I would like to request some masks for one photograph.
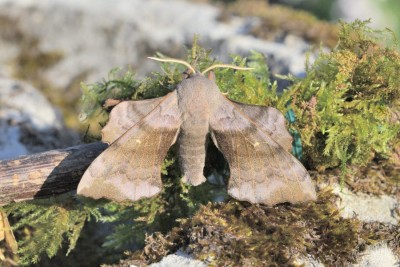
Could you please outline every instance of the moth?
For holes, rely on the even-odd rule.
[[[238,69],[247,69],[223,64],[214,65],[199,73],[187,62],[175,59],[166,59],[150,58],[156,60],[184,64],[190,73],[177,85],[176,89],[163,97],[137,101],[124,101],[114,107],[110,114],[109,121],[102,131],[102,141],[108,143],[109,147],[93,161],[82,177],[77,190],[77,194],[97,199],[105,198],[120,202],[127,200],[133,201],[154,196],[160,192],[162,188],[160,172],[163,161],[170,147],[177,142],[180,166],[183,173],[182,181],[195,186],[207,181],[203,174],[206,152],[206,144],[209,137],[227,160],[230,171],[230,176],[227,190],[229,195],[238,200],[271,205],[284,202],[298,203],[317,199],[314,186],[307,171],[299,161],[290,153],[292,138],[286,128],[284,116],[275,108],[240,103],[229,99],[221,94],[215,82],[215,76],[211,70],[217,67],[230,67]]]

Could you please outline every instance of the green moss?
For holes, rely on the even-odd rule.
[[[342,166],[349,164],[367,165],[374,157],[390,158],[392,154],[392,146],[399,137],[399,122],[393,122],[393,111],[397,110],[400,97],[398,72],[400,71],[400,58],[395,46],[382,46],[380,41],[391,36],[389,32],[383,32],[373,31],[367,27],[368,22],[357,21],[351,24],[341,24],[340,38],[337,47],[331,52],[321,54],[313,65],[308,66],[307,75],[305,79],[298,81],[286,92],[284,97],[291,99],[292,106],[297,116],[297,126],[302,136],[308,166],[319,169]]]
[[[64,240],[68,240],[68,247],[67,254],[74,248],[80,233],[86,221],[91,215],[98,219],[100,214],[97,208],[87,205],[83,206],[78,204],[68,194],[55,198],[17,203],[2,207],[10,217],[14,224],[12,225],[19,241],[18,243],[19,249],[18,248],[19,263],[22,265],[28,265],[31,263],[37,263],[45,253],[49,258],[54,256],[64,243]]]
[[[399,254],[399,226],[388,226],[378,223],[363,223],[356,219],[345,219],[341,218],[335,202],[337,198],[328,188],[318,193],[318,202],[299,205],[279,205],[275,207],[268,207],[232,201],[225,203],[215,203],[204,206],[191,218],[182,221],[180,225],[166,235],[158,233],[145,239],[147,243],[141,255],[136,254],[124,262],[136,261],[157,262],[163,257],[174,252],[179,249],[192,254],[195,258],[208,262],[210,266],[297,266],[297,258],[309,255],[328,266],[344,265],[357,262],[357,254],[364,251],[366,246],[375,244],[379,242],[386,242]]]

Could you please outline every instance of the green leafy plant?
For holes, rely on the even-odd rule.
[[[20,264],[25,265],[39,262],[41,256],[45,254],[50,258],[57,254],[58,251],[64,243],[65,238],[68,242],[67,256],[75,247],[80,233],[86,221],[92,218],[98,220],[101,216],[97,207],[75,202],[70,195],[67,194],[60,197],[13,204],[3,208],[8,214],[12,214],[12,219],[17,221],[13,226],[13,230],[17,233],[20,238],[18,251]]]
[[[286,91],[284,97],[291,100],[290,108],[294,109],[297,119],[297,128],[301,134],[306,156],[305,161],[309,167],[321,169],[341,166],[344,171],[347,164],[354,164],[367,165],[373,158],[380,157],[387,158],[391,156],[393,144],[399,137],[399,123],[392,114],[398,108],[400,97],[400,80],[398,74],[400,70],[400,58],[394,41],[390,46],[381,43],[384,38],[393,41],[390,31],[374,31],[367,27],[368,21],[356,21],[350,24],[341,23],[338,46],[331,52],[327,53],[322,52],[313,64],[308,66],[306,78],[296,81],[290,89]]]

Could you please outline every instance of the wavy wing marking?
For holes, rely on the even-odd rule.
[[[181,122],[181,116],[177,104],[177,99],[176,90],[160,99],[157,99],[158,103],[151,101],[147,102],[155,105],[149,111],[140,108],[142,103],[136,104],[142,101],[129,101],[116,105],[114,115],[110,117],[110,121],[105,128],[104,132],[106,140],[116,139],[111,144],[89,167],[83,176],[77,190],[78,194],[96,199],[105,198],[120,201],[128,200],[135,201],[141,198],[154,196],[161,191],[162,186],[160,173],[161,165],[171,145],[175,142]],[[129,129],[125,127],[130,124],[125,118],[122,120],[115,114],[128,114],[133,110],[137,110],[137,113],[143,112],[144,116],[139,119],[133,115],[133,121],[137,120]],[[114,133],[112,129],[116,129],[119,137]],[[120,129],[127,129],[124,132]]]
[[[164,97],[161,97],[152,99],[136,101],[126,101],[122,102],[113,108],[110,113],[109,120],[107,124],[102,130],[102,141],[109,144],[113,143],[117,139],[123,134],[128,131],[131,127],[137,123],[144,117],[149,114],[152,110],[160,104]]]
[[[211,136],[214,142],[224,155],[229,164],[231,176],[228,187],[228,193],[233,197],[239,200],[244,200],[253,203],[261,203],[269,205],[285,202],[297,203],[316,199],[316,192],[308,173],[299,161],[294,157],[276,140],[262,127],[260,127],[259,122],[252,120],[253,114],[247,114],[248,109],[244,108],[239,108],[237,104],[221,96],[220,105],[212,115],[210,120],[211,132]],[[265,108],[267,113],[269,108]],[[241,104],[242,107],[246,104]]]
[[[287,130],[285,123],[285,119],[281,112],[273,107],[269,107],[254,105],[244,104],[236,101],[232,101],[236,106],[260,128],[283,147],[286,151],[291,151],[293,138]]]

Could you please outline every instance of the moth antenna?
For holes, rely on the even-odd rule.
[[[182,64],[184,65],[194,73],[196,73],[195,69],[188,63],[185,61],[177,59],[169,58],[160,58],[152,57],[148,57],[148,58],[156,61],[165,62],[177,63]]]
[[[201,73],[203,74],[203,75],[209,71],[216,68],[230,68],[238,70],[251,70],[255,68],[243,67],[241,67],[233,65],[227,64],[216,64],[214,65],[213,65],[209,67]]]

